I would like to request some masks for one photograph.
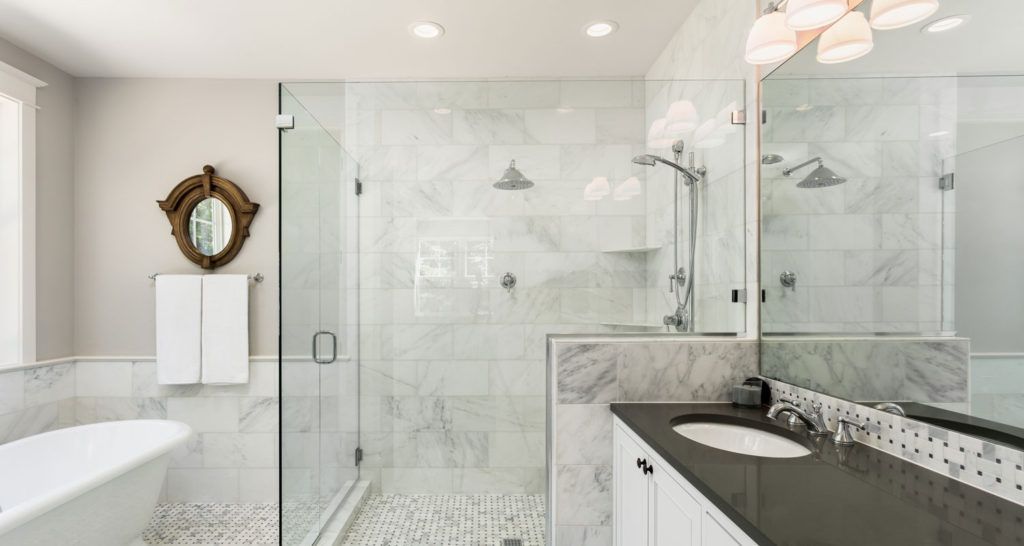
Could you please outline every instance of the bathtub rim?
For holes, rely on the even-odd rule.
[[[157,424],[171,430],[167,438],[146,449],[140,451],[133,456],[95,473],[91,473],[80,479],[67,482],[66,486],[0,511],[0,536],[17,527],[83,494],[132,470],[148,463],[164,455],[168,455],[175,449],[186,442],[192,433],[191,427],[184,422],[162,419],[130,419],[87,424],[64,428],[33,435],[0,445],[0,448],[6,448],[44,436],[59,435],[73,429],[109,428],[125,423],[144,423]]]

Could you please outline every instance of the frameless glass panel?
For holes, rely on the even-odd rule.
[[[358,392],[347,390],[349,379],[319,381],[317,483],[328,491],[355,475],[337,462],[349,460],[348,431],[356,427],[365,437],[366,457],[358,475],[375,493],[441,496],[490,494],[500,510],[484,531],[540,544],[546,479],[544,356],[548,333],[676,332],[662,323],[685,301],[689,330],[736,333],[745,329],[745,305],[732,297],[745,287],[744,130],[731,122],[744,105],[743,81],[505,81],[497,82],[403,82],[287,84],[322,130],[311,133],[342,143],[342,170],[358,161],[363,190],[357,212],[347,190],[337,198],[317,192],[317,204],[350,212],[317,214],[319,238],[312,247],[318,261],[317,292],[309,305],[318,329],[343,332],[347,323],[335,324],[329,319],[348,307],[348,337],[339,337],[339,355],[358,338],[362,349]],[[327,240],[337,218],[350,221],[358,215],[359,265],[342,253],[340,265],[331,257],[338,242]],[[360,396],[360,423],[332,423],[329,403],[347,404],[348,394]],[[688,102],[692,125],[651,132],[649,128]],[[694,201],[684,174],[677,179],[668,163],[633,159],[646,153],[661,155],[698,179]],[[340,231],[355,249],[355,224]],[[322,158],[314,152],[303,159],[303,170]],[[675,297],[691,281],[693,298]],[[671,287],[668,278],[680,268],[686,270]],[[671,147],[678,140],[684,149],[677,160]],[[359,304],[359,324],[351,321]]]
[[[310,112],[291,89],[281,85],[281,113],[293,116],[295,126],[281,133],[280,149],[281,159],[281,480],[282,540],[283,544],[311,544],[359,476],[354,453],[358,444],[358,342],[357,338],[358,282],[357,234],[358,203],[353,194],[359,166],[345,153],[337,139]]]

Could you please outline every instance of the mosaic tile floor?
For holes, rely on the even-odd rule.
[[[144,543],[151,545],[238,545],[242,544],[268,546],[278,544],[278,507],[275,503],[257,504],[172,503],[158,505],[148,527],[143,534]]]
[[[544,497],[540,495],[381,495],[367,498],[341,546],[394,546],[407,545],[430,546],[501,546],[503,539],[521,539],[523,546],[544,546]]]

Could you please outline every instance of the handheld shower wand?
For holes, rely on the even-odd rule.
[[[663,317],[663,321],[666,326],[675,327],[677,331],[692,331],[694,325],[693,292],[696,236],[698,215],[698,183],[705,178],[706,168],[683,167],[679,165],[684,151],[684,143],[680,140],[674,143],[672,147],[675,161],[671,161],[658,156],[647,154],[639,155],[633,158],[633,163],[652,167],[659,162],[675,169],[674,186],[674,227],[673,231],[674,249],[674,270],[670,277],[670,291],[674,294],[677,306],[674,314]],[[679,177],[681,173],[686,179],[684,183],[689,187],[690,199],[690,221],[688,258],[689,272],[679,266],[679,229]],[[685,282],[685,295],[680,296],[680,288],[684,288]],[[691,165],[694,159],[691,153],[690,159]]]

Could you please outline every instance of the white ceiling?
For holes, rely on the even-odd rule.
[[[643,75],[698,0],[141,0],[1,0],[0,5],[0,35],[77,76],[112,77],[188,77],[306,79],[523,77],[594,77]],[[438,41],[412,38],[406,28],[416,20],[434,20],[445,26],[448,33]],[[581,31],[586,22],[608,18],[620,23],[620,31],[603,39],[587,38]]]
[[[1024,2],[1020,0],[940,0],[940,9],[924,22],[896,30],[873,31],[874,49],[864,57],[850,62],[834,65],[822,65],[815,60],[817,40],[809,44],[772,73],[771,77],[838,77],[880,75],[956,75],[1006,73],[1024,73]],[[941,33],[922,33],[919,29],[929,22],[956,14],[967,14],[972,17],[968,23],[956,29]],[[858,9],[867,13],[870,3],[865,1]]]

